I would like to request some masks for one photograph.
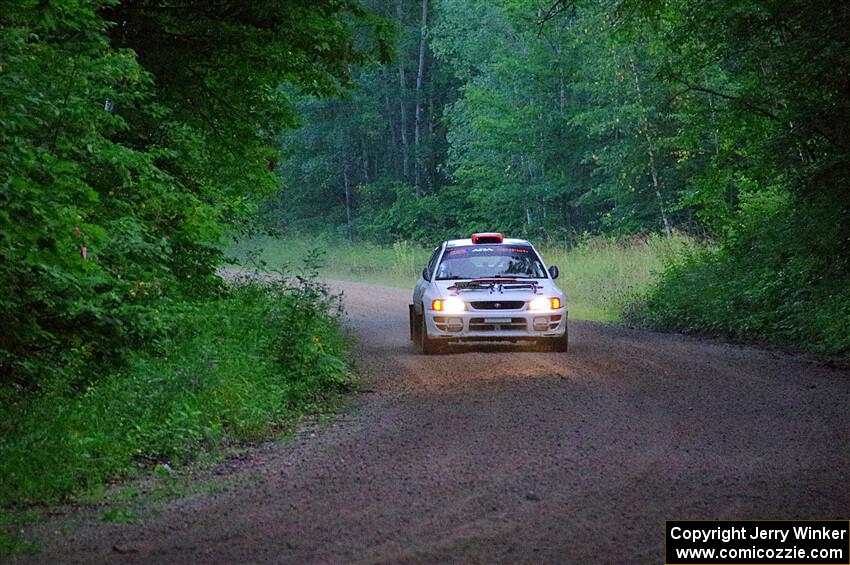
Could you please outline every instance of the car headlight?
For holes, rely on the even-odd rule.
[[[561,302],[559,298],[555,297],[556,298],[538,298],[530,301],[528,307],[529,311],[543,311],[556,310],[561,307]]]
[[[444,299],[437,299],[432,301],[432,310],[436,311],[440,311],[451,314],[454,313],[460,313],[466,310],[465,304],[459,297],[451,297]]]

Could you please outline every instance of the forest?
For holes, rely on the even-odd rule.
[[[64,500],[86,488],[154,466],[191,459],[198,448],[236,439],[267,437],[303,413],[324,409],[350,382],[339,300],[322,284],[312,252],[275,285],[227,284],[221,275],[231,243],[270,233],[279,242],[312,240],[321,245],[428,246],[478,230],[497,231],[568,249],[594,237],[622,243],[638,238],[685,241],[664,263],[650,286],[621,304],[620,320],[635,325],[708,334],[829,354],[850,355],[850,4],[831,0],[268,0],[69,0],[0,0],[0,475],[0,507]]]
[[[330,240],[415,241],[425,244],[478,231],[495,230],[568,245],[589,235],[683,234],[700,243],[668,263],[658,284],[623,312],[626,319],[639,324],[728,335],[824,351],[846,352],[850,346],[850,210],[848,136],[848,4],[834,1],[760,0],[726,3],[703,0],[602,0],[594,2],[526,0],[402,0],[365,3],[372,12],[397,26],[396,57],[390,62],[356,67],[352,72],[353,87],[340,99],[299,98],[304,127],[281,137],[283,190],[263,216],[285,235],[324,232]]]

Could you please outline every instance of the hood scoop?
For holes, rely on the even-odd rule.
[[[488,290],[491,294],[495,292],[502,293],[505,291],[518,290],[530,290],[536,294],[541,287],[536,281],[519,281],[515,279],[507,278],[483,278],[464,281],[455,283],[446,290],[460,292],[466,290]]]

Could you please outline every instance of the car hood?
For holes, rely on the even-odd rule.
[[[492,288],[481,288],[457,290],[449,289],[458,283],[469,282],[465,281],[450,280],[452,281],[434,281],[434,284],[438,290],[440,297],[459,296],[466,300],[530,300],[536,297],[539,297],[550,292],[551,284],[549,280],[537,280],[538,288],[537,292],[528,287],[515,288],[511,288],[509,283],[502,285],[496,285]]]

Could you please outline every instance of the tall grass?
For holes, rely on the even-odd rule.
[[[272,237],[259,237],[234,243],[229,250],[229,254],[243,265],[257,266],[274,270],[285,269],[299,264],[316,249],[320,249],[322,266],[318,269],[322,277],[330,279],[356,281],[403,288],[412,287],[433,250],[405,242],[382,246],[368,243],[352,243],[345,240],[337,241],[326,239],[280,239]]]
[[[625,238],[592,237],[584,239],[572,247],[561,245],[545,245],[539,250],[547,265],[558,265],[561,273],[558,284],[567,293],[571,318],[610,322],[621,321],[623,311],[629,304],[638,299],[657,281],[666,261],[692,242],[682,236],[665,237],[653,234],[648,236],[636,236]]]
[[[557,264],[562,272],[558,284],[568,295],[571,318],[601,321],[619,321],[623,310],[631,300],[645,292],[655,281],[667,258],[689,244],[689,240],[682,236],[667,237],[651,235],[626,238],[589,237],[572,246],[551,244],[541,246],[540,251],[546,264]],[[278,269],[297,264],[315,247],[324,251],[324,267],[319,271],[325,278],[365,282],[411,289],[427,261],[432,249],[404,242],[383,246],[366,243],[352,243],[347,241],[287,239],[265,237],[239,242],[231,247],[230,254],[242,263],[265,262],[267,268]]]

